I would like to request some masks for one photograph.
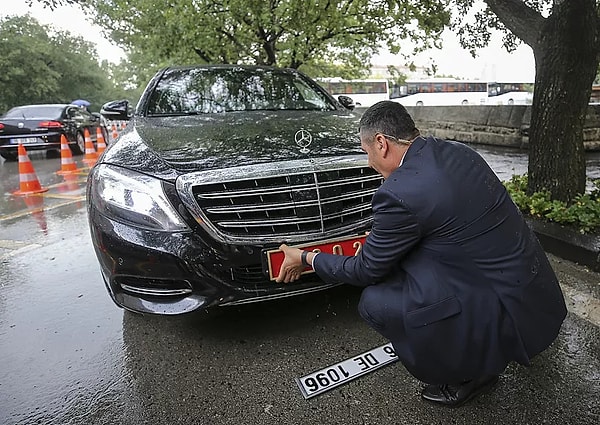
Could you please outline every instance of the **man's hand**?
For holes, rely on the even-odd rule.
[[[302,250],[297,248],[293,248],[283,244],[278,248],[284,252],[285,257],[280,269],[278,277],[276,278],[276,282],[281,283],[281,282],[288,283],[298,280],[305,269],[305,265],[302,265],[301,256]]]

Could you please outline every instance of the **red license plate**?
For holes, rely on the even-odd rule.
[[[343,255],[356,256],[361,250],[367,235],[361,235],[338,239],[334,239],[323,241],[314,242],[307,244],[294,246],[294,247],[309,251],[326,253],[338,255]],[[266,271],[270,280],[274,280],[279,276],[279,272],[285,256],[281,250],[277,249],[263,251],[263,255],[266,263]],[[315,271],[311,267],[307,267],[303,273],[310,273]]]

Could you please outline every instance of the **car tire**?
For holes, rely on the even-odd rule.
[[[467,105],[469,104],[468,100],[464,99],[461,103],[463,105]]]
[[[422,101],[417,101],[416,104],[416,106],[422,106],[424,105]]]
[[[76,143],[74,144],[70,144],[69,146],[73,154],[78,155],[82,155],[85,151],[85,139],[84,135],[80,132],[76,132]]]
[[[17,152],[5,151],[1,151],[0,154],[7,162],[12,162],[17,161],[18,157],[18,153]]]

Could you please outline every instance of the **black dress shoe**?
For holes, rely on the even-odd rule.
[[[448,384],[438,385],[428,385],[422,390],[421,395],[425,400],[450,407],[457,407],[492,388],[498,381],[498,375],[492,375],[473,380],[460,384],[452,385]]]

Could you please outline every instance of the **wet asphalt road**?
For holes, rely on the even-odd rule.
[[[571,310],[555,343],[527,368],[513,364],[506,370],[495,390],[459,409],[452,410],[429,405],[419,399],[420,384],[397,362],[309,400],[303,398],[294,379],[354,356],[387,342],[363,323],[355,310],[361,292],[348,286],[303,297],[173,317],[142,316],[124,312],[113,304],[104,288],[89,237],[84,198],[85,172],[69,183],[55,173],[60,167],[60,159],[29,154],[41,183],[50,189],[44,196],[28,203],[10,194],[19,187],[16,163],[0,162],[0,424],[290,424],[309,423],[342,424],[600,424],[600,275],[552,256],[553,265],[569,293]],[[502,179],[527,170],[524,155],[518,151],[480,148]],[[591,174],[596,173],[595,157],[591,157]]]

